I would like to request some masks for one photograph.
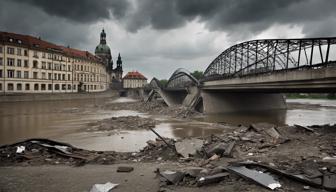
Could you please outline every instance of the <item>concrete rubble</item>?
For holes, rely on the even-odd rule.
[[[256,123],[249,125],[232,125],[217,123],[212,126],[224,127],[222,133],[200,137],[194,137],[179,139],[166,138],[164,134],[156,139],[147,141],[147,145],[139,151],[130,153],[107,151],[92,151],[77,148],[66,143],[45,139],[31,139],[0,147],[0,166],[16,166],[57,165],[84,166],[88,164],[142,163],[152,163],[156,167],[167,164],[174,164],[168,169],[158,170],[158,175],[160,179],[160,185],[163,190],[168,187],[173,191],[181,187],[196,188],[205,188],[211,186],[227,186],[236,185],[240,191],[260,191],[266,189],[276,189],[280,191],[296,191],[307,190],[320,191],[327,190],[331,191],[336,190],[336,145],[335,141],[336,131],[336,125],[292,126],[285,125],[279,126],[268,123]],[[119,129],[144,129],[153,128],[157,122],[149,118],[132,116],[114,118],[100,121],[90,124],[91,129],[85,131],[109,131]],[[145,107],[135,103],[127,106],[136,109],[143,107],[149,109],[154,113],[172,114],[178,114],[184,118],[196,113],[175,108],[169,109],[150,103]],[[128,172],[123,175],[134,174],[137,170],[130,166],[119,166],[116,172]]]
[[[199,151],[200,151],[203,145],[203,140],[198,139],[194,138],[190,138],[192,139],[185,139],[181,141],[179,141],[175,143],[175,147],[177,152],[184,157],[195,156],[198,150]]]
[[[121,166],[117,168],[117,172],[131,172],[135,169],[133,167],[125,166]]]
[[[108,182],[104,184],[97,184],[93,185],[93,186],[90,191],[91,192],[109,192],[114,188],[118,186],[120,184],[114,184],[110,182]]]

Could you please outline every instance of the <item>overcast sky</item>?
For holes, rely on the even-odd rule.
[[[0,30],[5,31],[33,35],[60,45],[65,45],[93,52],[99,41],[99,35],[103,27],[106,31],[108,44],[111,48],[114,62],[119,52],[122,54],[124,71],[137,70],[149,77],[168,78],[175,69],[182,67],[190,71],[199,70],[203,71],[214,58],[227,48],[241,41],[264,38],[288,38],[326,36],[336,36],[336,0],[330,0],[56,0],[0,0]]]

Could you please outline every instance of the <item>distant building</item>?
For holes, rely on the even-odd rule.
[[[147,83],[147,78],[143,75],[137,71],[133,71],[135,72],[128,72],[123,78],[123,88],[140,88],[144,87]]]
[[[104,91],[109,88],[111,73],[107,69],[105,64],[109,54],[102,55],[110,50],[103,46],[97,47],[97,56],[85,51],[57,45],[31,36],[4,32],[0,32],[0,94],[15,93],[58,93],[81,92],[95,92]],[[101,39],[101,43],[104,43],[104,39]]]
[[[113,69],[113,61],[111,51],[106,41],[106,34],[104,30],[105,29],[103,29],[100,35],[100,42],[98,46],[97,44],[95,51],[95,55],[101,58],[105,64],[107,72],[110,74],[110,80],[109,80],[112,84],[115,83],[121,83],[122,79],[123,71],[122,66],[122,62],[120,54],[120,52],[118,56],[117,65],[115,69]]]

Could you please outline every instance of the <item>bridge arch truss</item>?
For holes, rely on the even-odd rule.
[[[180,89],[185,88],[191,86],[197,86],[199,85],[199,81],[194,77],[191,74],[188,70],[181,68],[179,68],[172,74],[167,83],[166,88],[169,89]]]
[[[287,70],[302,68],[307,68],[321,67],[335,64],[336,56],[336,37],[328,37],[326,38],[315,38],[293,39],[270,39],[247,41],[233,46],[227,49],[212,61],[204,73],[202,80],[203,81],[218,79],[232,78],[254,74],[264,73],[276,71]]]

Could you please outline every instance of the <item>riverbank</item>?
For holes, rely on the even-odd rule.
[[[0,174],[0,178],[16,178],[19,171],[33,171],[32,183],[39,183],[35,174],[39,174],[39,167],[47,167],[44,175],[55,180],[57,185],[62,185],[63,180],[50,171],[64,170],[64,166],[76,167],[78,173],[97,175],[101,174],[107,176],[100,180],[90,179],[85,183],[104,183],[108,181],[119,183],[120,187],[112,191],[127,191],[128,182],[137,177],[139,173],[148,169],[143,167],[150,167],[151,171],[156,170],[157,174],[151,173],[149,177],[145,177],[144,185],[140,185],[138,191],[145,190],[154,184],[155,191],[203,191],[207,189],[237,191],[266,191],[265,188],[228,171],[228,168],[240,162],[246,162],[259,164],[246,166],[252,170],[260,170],[260,165],[270,167],[275,170],[279,170],[294,175],[301,175],[308,179],[303,183],[273,172],[273,177],[282,184],[278,191],[305,191],[308,185],[311,190],[320,191],[324,188],[332,188],[336,171],[336,166],[334,158],[336,149],[336,144],[334,139],[336,135],[336,125],[324,125],[298,126],[279,125],[267,123],[257,123],[246,125],[236,125],[223,122],[219,123],[204,123],[200,125],[222,131],[216,133],[202,136],[189,136],[177,139],[167,138],[166,134],[160,133],[164,140],[159,138],[147,141],[147,145],[137,152],[96,151],[80,149],[71,145],[46,140],[31,140],[0,148],[0,169],[9,170],[8,174]],[[113,111],[124,110],[133,110],[147,114],[145,116],[131,115],[105,118],[88,123],[78,131],[88,134],[100,133],[108,137],[117,136],[122,132],[130,130],[149,130],[157,125],[170,119],[191,124],[203,114],[180,107],[169,108],[161,102],[157,101],[152,103],[134,102],[117,102],[103,103],[97,107]],[[165,170],[174,171],[184,173],[182,178],[175,185],[161,177]],[[127,179],[127,183],[117,178],[120,173],[115,174],[115,168],[122,165],[134,167],[134,172],[122,173],[122,179]],[[206,178],[217,174],[222,174],[221,178],[208,185],[199,184],[199,178]],[[46,186],[38,184],[39,188],[28,187],[23,191],[38,191]],[[83,177],[74,177],[73,182],[83,183]],[[90,189],[87,184],[79,184],[81,190]],[[95,171],[92,167],[101,170],[107,168],[106,164],[110,165],[111,170]],[[68,185],[67,191],[77,191]],[[190,175],[190,170],[197,170],[194,175]],[[11,185],[6,184],[4,189],[11,189]],[[24,146],[24,150],[18,153],[18,148]],[[126,143],[131,142],[125,138],[121,139]],[[24,180],[30,180],[24,176],[20,176]],[[54,189],[49,191],[58,191],[56,185]],[[191,143],[198,143],[198,145],[188,145]],[[269,170],[264,167],[263,172]],[[328,181],[326,177],[332,177]],[[11,180],[13,184],[18,183]],[[187,152],[182,150],[187,148]],[[294,103],[293,107],[298,105]]]
[[[16,102],[33,101],[54,101],[65,100],[86,99],[93,99],[106,98],[117,97],[119,93],[115,90],[110,90],[102,92],[81,93],[50,93],[30,94],[16,94],[0,95],[0,103]]]

